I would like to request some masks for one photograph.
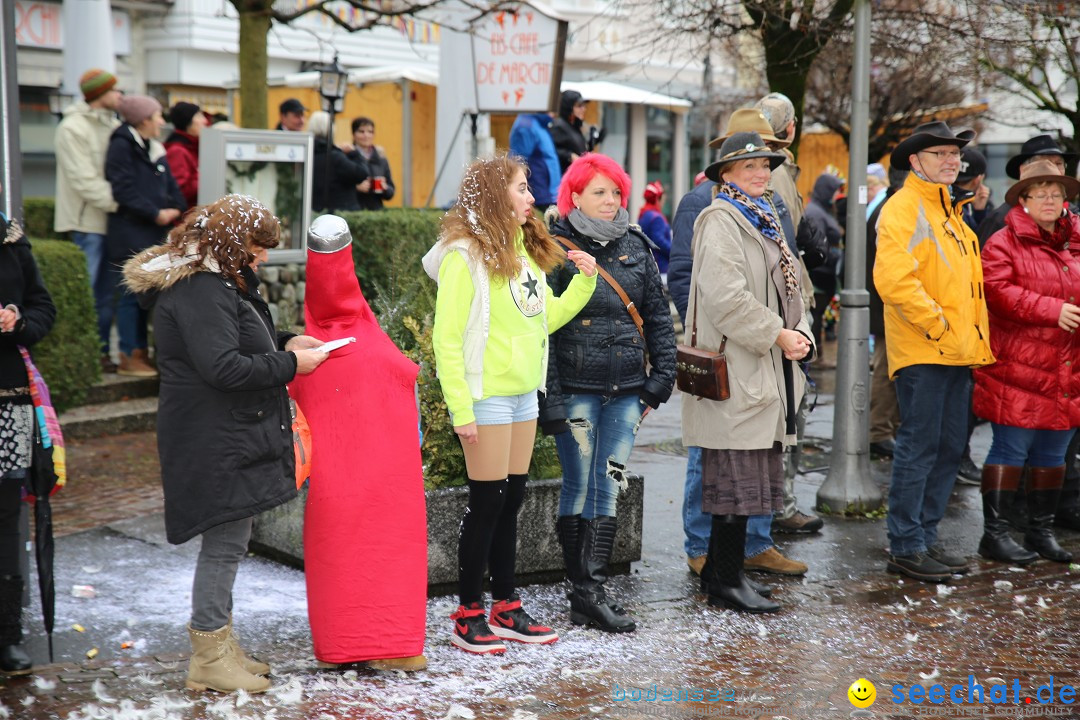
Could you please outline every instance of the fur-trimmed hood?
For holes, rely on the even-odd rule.
[[[162,244],[147,249],[139,253],[126,262],[123,267],[124,284],[136,295],[155,295],[171,287],[181,280],[192,276],[200,272],[211,272],[216,274],[220,272],[213,260],[209,259],[200,264],[195,256],[179,256],[173,253],[174,248],[166,244]]]

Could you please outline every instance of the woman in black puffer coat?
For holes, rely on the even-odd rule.
[[[563,475],[557,528],[571,585],[571,620],[576,624],[591,623],[608,632],[633,632],[636,623],[618,605],[607,600],[604,588],[616,531],[616,499],[625,482],[626,466],[643,415],[667,400],[675,383],[675,338],[669,306],[648,237],[630,224],[626,206],[631,180],[612,158],[591,152],[575,160],[564,175],[558,198],[559,218],[552,224],[552,234],[595,256],[597,262],[621,287],[643,320],[641,330],[607,278],[599,281],[591,299],[574,319],[552,335],[549,351],[547,394],[541,401],[540,423],[546,433],[555,434]],[[569,262],[551,273],[548,283],[557,295],[566,287],[576,270]]]
[[[0,672],[11,676],[31,673],[31,660],[21,645],[22,638],[21,617],[24,579],[21,575],[19,519],[22,503],[22,489],[27,482],[32,458],[34,413],[27,368],[19,347],[31,348],[50,331],[56,316],[56,309],[44,284],[28,243],[17,224],[11,223],[0,212]]]
[[[203,536],[193,582],[191,622],[188,628],[193,650],[186,684],[189,689],[258,692],[269,689],[268,666],[251,660],[240,649],[232,632],[232,588],[239,562],[246,553],[254,516],[295,497],[294,455],[289,402],[285,385],[298,373],[311,373],[326,357],[315,338],[276,332],[254,269],[279,242],[280,228],[277,218],[255,199],[238,195],[231,195],[188,215],[166,243],[144,251],[124,265],[127,288],[154,302],[154,320],[161,380],[157,430],[165,504],[165,525],[168,542],[178,544]]]

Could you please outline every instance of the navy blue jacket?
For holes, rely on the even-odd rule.
[[[174,208],[184,211],[187,207],[181,191],[171,172],[168,162],[164,154],[155,160],[150,157],[148,142],[140,143],[135,139],[132,126],[125,122],[115,130],[110,139],[106,155],[105,176],[112,188],[113,196],[119,208],[108,217],[106,242],[109,260],[120,262],[145,249],[162,242],[169,230],[169,226],[159,226],[156,221],[160,210]]]

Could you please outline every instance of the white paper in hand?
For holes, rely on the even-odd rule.
[[[318,351],[327,353],[345,346],[356,341],[356,337],[348,337],[330,341],[314,349]]]

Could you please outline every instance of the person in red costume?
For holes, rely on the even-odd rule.
[[[355,273],[348,224],[340,217],[328,215],[317,218],[309,228],[305,320],[307,333],[325,341],[354,337],[355,341],[331,352],[318,375],[298,377],[289,390],[308,420],[312,435],[312,467],[305,514],[303,542],[309,617],[316,659],[324,666],[361,663],[377,669],[415,671],[427,667],[423,653],[426,617],[427,551],[426,516],[415,391],[418,367],[403,355],[381,328],[362,293]]]

